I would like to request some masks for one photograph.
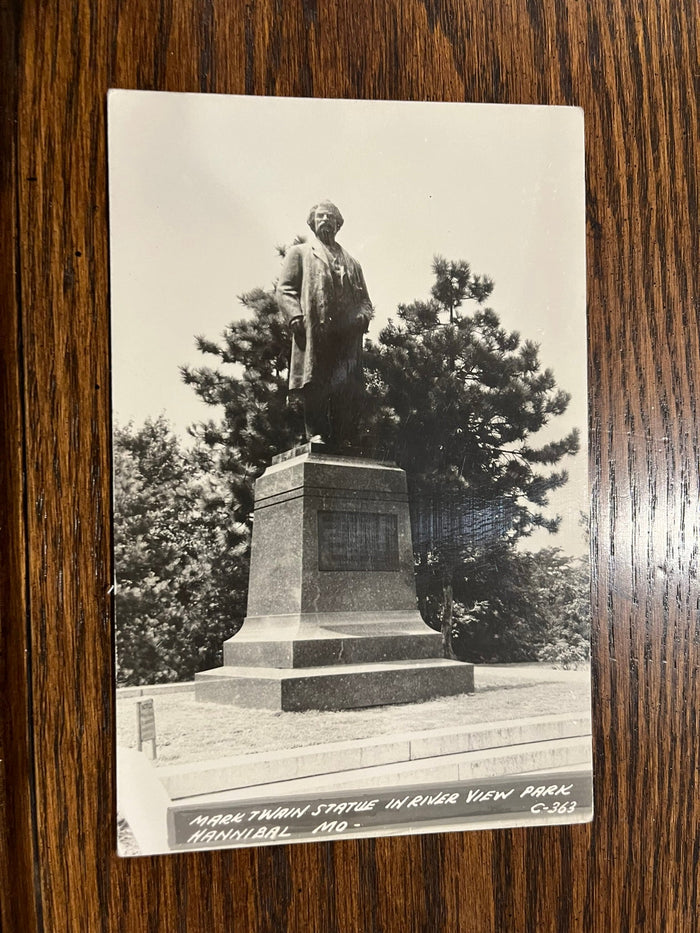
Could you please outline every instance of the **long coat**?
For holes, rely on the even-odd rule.
[[[292,339],[289,385],[290,390],[301,389],[310,383],[332,391],[340,387],[355,388],[362,384],[361,356],[363,336],[373,312],[361,267],[342,247],[338,256],[346,274],[340,284],[332,272],[327,253],[320,241],[315,239],[290,247],[286,254],[276,289],[278,306],[289,322],[303,316],[305,333]]]

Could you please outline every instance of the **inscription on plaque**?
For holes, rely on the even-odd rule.
[[[318,524],[319,571],[384,571],[394,572],[399,570],[399,553],[397,516],[393,514],[331,511],[318,511]]]

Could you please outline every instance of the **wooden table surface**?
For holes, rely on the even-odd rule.
[[[700,384],[697,266],[697,7],[693,0],[422,0],[179,0],[7,1],[0,6],[2,108],[0,142],[0,402],[3,420],[0,483],[2,509],[2,694],[5,706],[0,787],[6,811],[0,838],[3,929],[10,931],[370,931],[653,931],[691,932],[698,928],[700,790],[698,786],[699,658],[698,395]],[[490,831],[119,860],[114,853],[113,701],[111,695],[108,248],[106,168],[106,92],[109,87],[233,93],[580,105],[586,117],[587,240],[594,584],[594,740],[597,816],[590,826]]]

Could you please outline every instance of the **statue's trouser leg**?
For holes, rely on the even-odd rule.
[[[355,386],[346,384],[338,388],[331,393],[329,401],[330,419],[333,445],[338,448],[352,446],[356,443],[358,431],[359,410],[357,390]]]
[[[327,388],[308,383],[303,389],[304,411],[305,428],[307,440],[319,435],[328,442],[330,438],[329,397]]]

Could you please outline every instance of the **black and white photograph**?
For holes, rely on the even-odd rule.
[[[591,725],[588,441],[583,113],[568,107],[256,97],[112,90],[108,109],[117,809],[120,856],[366,837],[585,822],[593,817]]]

